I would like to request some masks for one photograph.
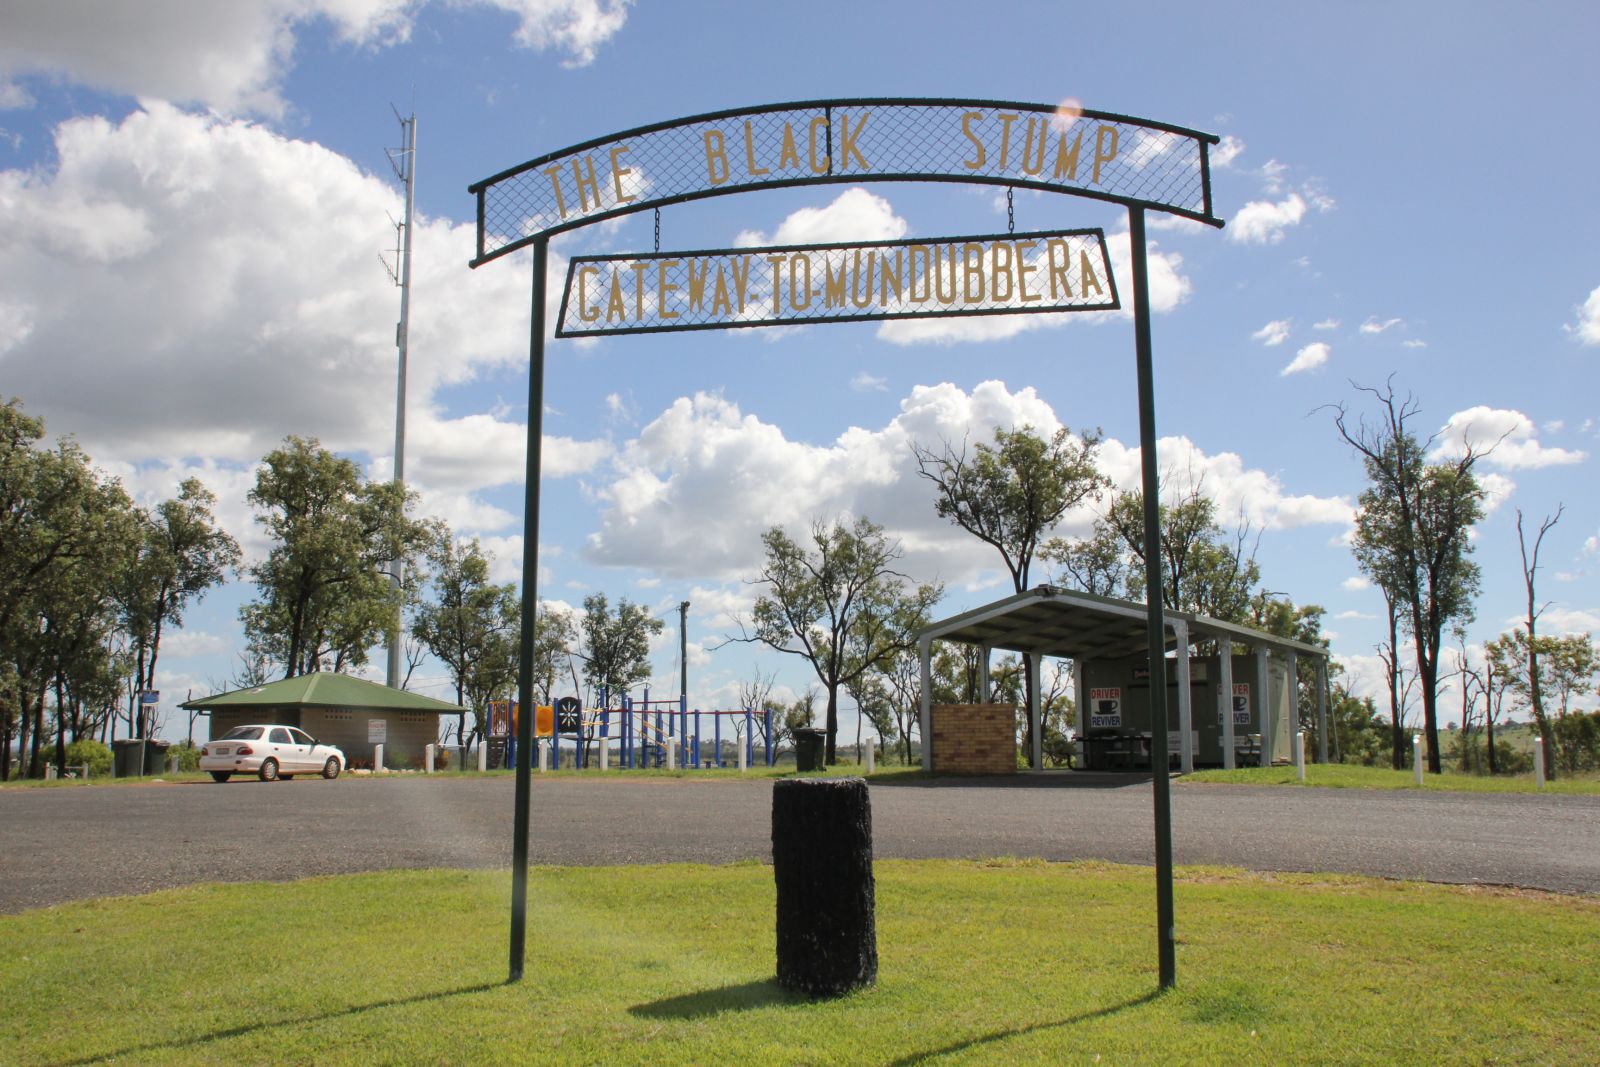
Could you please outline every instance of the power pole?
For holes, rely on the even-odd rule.
[[[404,455],[409,317],[416,148],[416,119],[414,111],[408,119],[395,112],[402,129],[402,146],[397,150],[385,150],[392,166],[405,187],[404,219],[397,224],[396,266],[389,269],[391,278],[400,290],[400,316],[396,327],[397,371],[396,428],[393,466],[393,481],[404,491]],[[387,651],[387,686],[400,689],[403,637],[403,596],[401,596],[390,632]],[[389,572],[398,592],[404,589],[403,560],[396,559],[390,562]]]
[[[687,709],[687,638],[686,633],[687,613],[691,602],[684,601],[679,604],[680,622],[680,661],[681,673],[680,696],[680,707]]]

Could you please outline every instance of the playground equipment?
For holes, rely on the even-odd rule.
[[[600,707],[576,709],[576,716],[536,714],[540,735],[534,739],[538,755],[528,761],[540,769],[568,766],[583,770],[596,763],[602,771],[613,763],[620,769],[666,768],[669,744],[676,748],[676,764],[686,770],[720,768],[731,762],[742,768],[757,763],[757,733],[761,740],[761,759],[765,766],[774,766],[773,711],[690,709],[681,697],[652,700],[647,687],[637,701],[624,693],[612,707],[607,691],[600,690]],[[730,720],[731,751],[724,751],[724,720]],[[515,766],[514,742],[508,752],[507,765]],[[605,746],[597,755],[590,751]],[[709,727],[709,738],[702,732]]]

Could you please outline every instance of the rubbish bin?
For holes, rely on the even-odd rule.
[[[823,769],[825,731],[815,728],[800,728],[793,731],[797,771],[818,771]]]
[[[166,756],[170,743],[156,740],[146,740],[143,761],[143,775],[148,776],[160,775],[166,771]]]
[[[113,777],[119,778],[140,776],[143,772],[142,751],[146,742],[142,739],[119,739],[112,742],[113,754]]]

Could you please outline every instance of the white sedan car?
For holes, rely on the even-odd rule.
[[[345,765],[345,755],[337,747],[321,743],[296,727],[270,725],[244,725],[231,729],[221,738],[209,742],[202,748],[199,765],[201,770],[209,772],[216,782],[226,782],[234,773],[253,773],[264,781],[292,778],[296,773],[319,773],[326,779],[337,778]]]

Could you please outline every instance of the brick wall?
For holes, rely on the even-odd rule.
[[[936,704],[931,707],[932,740],[931,745],[933,772],[947,774],[1011,774],[1017,772],[1016,711],[1010,704],[971,704],[949,705]]]

